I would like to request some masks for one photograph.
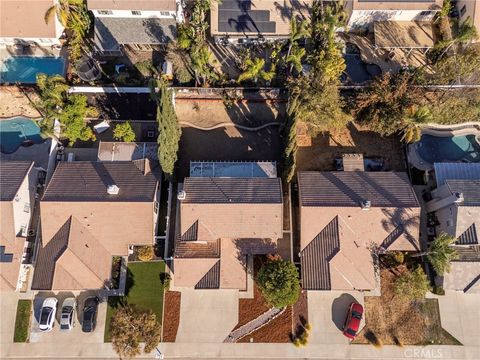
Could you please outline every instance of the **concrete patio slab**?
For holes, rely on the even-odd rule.
[[[202,290],[182,289],[180,312],[180,321],[176,341],[176,343],[222,343],[231,331],[238,324],[238,309],[239,297],[238,290]]]

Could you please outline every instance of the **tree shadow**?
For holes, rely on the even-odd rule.
[[[116,309],[120,307],[128,305],[128,296],[131,289],[135,284],[135,281],[134,276],[130,269],[127,266],[126,277],[124,295],[122,296],[112,296],[108,297],[108,305],[112,308]]]
[[[350,304],[354,302],[358,302],[352,295],[347,293],[344,293],[333,301],[331,309],[332,317],[332,321],[339,330],[343,331],[344,326]]]

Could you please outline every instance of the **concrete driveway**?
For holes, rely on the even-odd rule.
[[[5,291],[0,294],[0,310],[1,314],[0,317],[0,344],[5,344],[12,343],[14,334],[16,311],[19,297],[18,293],[12,291],[10,292]]]
[[[96,328],[93,332],[89,333],[82,332],[81,327],[81,320],[83,315],[82,310],[84,301],[86,297],[83,293],[76,297],[77,301],[77,307],[75,314],[74,326],[72,330],[67,332],[62,332],[59,330],[60,326],[60,319],[62,303],[65,298],[75,296],[72,293],[64,292],[56,295],[49,293],[41,293],[35,297],[33,304],[34,310],[31,326],[30,337],[30,343],[45,343],[66,344],[80,341],[83,343],[103,343],[107,304],[106,302],[100,303],[98,307]],[[39,330],[38,320],[40,315],[42,304],[46,297],[54,297],[58,299],[58,304],[55,323],[53,329],[48,332],[43,332]]]
[[[466,294],[461,292],[447,291],[444,296],[437,296],[439,303],[442,327],[452,335],[464,345],[480,347],[480,313],[479,309],[480,303],[480,294]]]
[[[222,343],[227,336],[238,323],[238,308],[239,298],[237,290],[200,290],[186,289],[181,291],[180,320],[176,341],[176,343]]]
[[[350,304],[354,301],[364,305],[364,297],[363,293],[357,292],[323,291],[308,291],[308,309],[309,321],[312,326],[311,336],[308,342],[318,344],[349,344],[348,339],[342,333],[343,327]],[[364,320],[362,320],[361,329],[364,325]]]

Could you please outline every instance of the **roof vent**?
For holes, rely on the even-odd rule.
[[[185,200],[186,198],[186,192],[183,190],[182,190],[178,192],[177,197],[178,200]]]
[[[371,207],[371,201],[367,200],[365,200],[361,202],[361,206],[362,210],[369,210]]]
[[[111,195],[117,195],[119,192],[119,187],[116,185],[109,185],[107,189],[107,193]]]

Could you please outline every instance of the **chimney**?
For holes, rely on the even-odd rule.
[[[177,197],[178,200],[185,200],[186,198],[186,192],[183,190],[182,190],[178,192]]]
[[[117,195],[119,192],[119,187],[116,185],[109,185],[107,188],[107,193],[110,195]]]
[[[361,206],[362,210],[370,210],[371,206],[371,201],[367,200],[365,200],[361,202]]]
[[[426,203],[426,207],[427,213],[434,212],[451,205],[456,204],[463,203],[464,199],[464,197],[462,193],[460,193],[456,192],[444,198],[436,199],[434,199]]]

